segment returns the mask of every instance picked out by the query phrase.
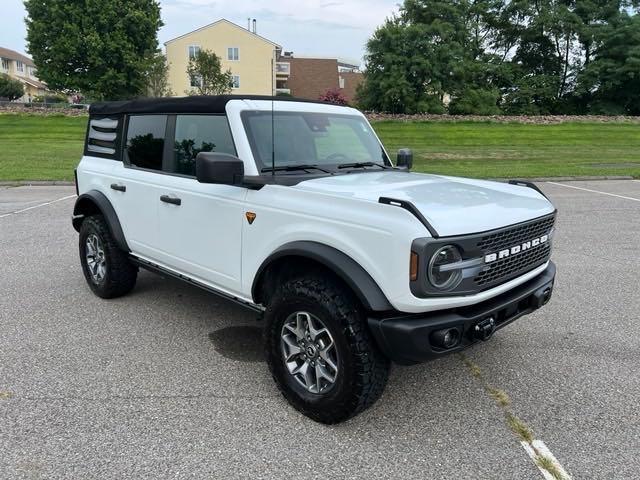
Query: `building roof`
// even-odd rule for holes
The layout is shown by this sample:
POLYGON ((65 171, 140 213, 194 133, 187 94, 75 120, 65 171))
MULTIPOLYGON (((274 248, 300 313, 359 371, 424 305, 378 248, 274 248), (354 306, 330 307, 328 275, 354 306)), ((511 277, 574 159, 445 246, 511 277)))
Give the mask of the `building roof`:
POLYGON ((326 103, 290 97, 254 95, 221 95, 217 96, 199 96, 151 98, 123 101, 93 103, 88 112, 93 115, 145 114, 154 113, 163 114, 186 113, 225 113, 226 104, 232 100, 258 100, 291 101, 313 103, 326 103))
POLYGON ((222 22, 226 23, 235 27, 250 35, 254 36, 259 39, 265 42, 281 48, 281 46, 276 43, 261 36, 239 25, 228 20, 223 18, 210 24, 204 26, 164 42, 165 46, 170 43, 174 41, 197 32, 214 26, 222 22))
POLYGON ((36 88, 44 90, 49 90, 48 86, 44 83, 38 80, 36 80, 32 78, 28 78, 21 76, 16 75, 16 78, 19 80, 36 88))
POLYGON ((0 47, 0 58, 5 58, 5 59, 21 61, 26 65, 31 66, 35 66, 35 65, 32 59, 15 51, 6 48, 0 47))

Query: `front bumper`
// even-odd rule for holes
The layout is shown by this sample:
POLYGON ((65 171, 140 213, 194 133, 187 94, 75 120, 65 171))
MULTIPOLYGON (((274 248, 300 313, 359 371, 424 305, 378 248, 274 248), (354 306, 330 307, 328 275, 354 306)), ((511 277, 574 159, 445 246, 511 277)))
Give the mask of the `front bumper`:
POLYGON ((383 353, 396 363, 408 365, 422 362, 460 351, 479 341, 488 339, 494 331, 539 308, 548 302, 553 290, 556 268, 552 261, 543 272, 532 279, 496 297, 475 305, 423 314, 400 314, 396 316, 380 318, 370 317, 368 323, 371 331, 383 353), (445 348, 438 345, 435 333, 447 329, 455 329, 460 337, 458 343, 453 348, 445 348))

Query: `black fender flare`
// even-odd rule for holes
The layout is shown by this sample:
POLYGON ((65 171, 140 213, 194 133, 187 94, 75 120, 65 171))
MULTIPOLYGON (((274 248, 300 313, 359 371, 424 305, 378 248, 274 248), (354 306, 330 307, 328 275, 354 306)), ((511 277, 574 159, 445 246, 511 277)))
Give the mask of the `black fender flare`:
POLYGON ((110 232, 119 248, 126 252, 130 251, 117 215, 111 203, 103 193, 97 190, 91 190, 77 197, 74 207, 72 221, 75 230, 79 232, 82 222, 87 215, 95 213, 101 213, 105 219, 110 232))
POLYGON ((346 254, 337 249, 321 243, 310 241, 295 241, 281 246, 265 259, 259 268, 254 278, 251 293, 255 301, 263 274, 269 265, 281 258, 288 256, 295 256, 307 258, 320 263, 331 270, 351 288, 366 309, 370 311, 389 311, 394 309, 376 282, 362 266, 346 254))

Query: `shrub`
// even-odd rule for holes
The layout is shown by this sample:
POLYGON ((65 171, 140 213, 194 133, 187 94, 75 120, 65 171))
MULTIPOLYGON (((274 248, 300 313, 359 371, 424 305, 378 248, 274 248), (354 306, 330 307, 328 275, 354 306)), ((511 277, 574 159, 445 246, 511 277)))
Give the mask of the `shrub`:
POLYGON ((346 99, 338 89, 330 89, 318 98, 321 101, 328 102, 333 104, 340 105, 344 106, 348 104, 346 99))
POLYGON ((52 94, 50 95, 41 95, 37 96, 32 99, 32 103, 56 104, 57 103, 68 103, 68 100, 66 96, 59 94, 52 94))
POLYGON ((18 99, 24 95, 24 89, 23 84, 19 81, 12 78, 5 74, 1 74, 0 77, 0 98, 5 98, 11 101, 18 99))
POLYGON ((500 109, 497 105, 500 94, 497 90, 484 90, 468 88, 463 91, 460 96, 453 98, 449 106, 449 113, 456 115, 495 115, 500 114, 500 109))

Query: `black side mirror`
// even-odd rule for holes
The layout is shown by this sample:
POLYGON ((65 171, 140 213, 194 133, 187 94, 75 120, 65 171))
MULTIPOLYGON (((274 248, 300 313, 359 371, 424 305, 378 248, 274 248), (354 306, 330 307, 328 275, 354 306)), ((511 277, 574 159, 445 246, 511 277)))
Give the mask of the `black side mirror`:
POLYGON ((411 169, 413 165, 413 154, 411 149, 407 148, 403 148, 398 150, 397 154, 396 167, 403 168, 407 170, 411 169))
POLYGON ((215 184, 240 185, 244 177, 244 164, 242 160, 230 154, 213 152, 200 152, 196 158, 196 176, 199 183, 215 184))

